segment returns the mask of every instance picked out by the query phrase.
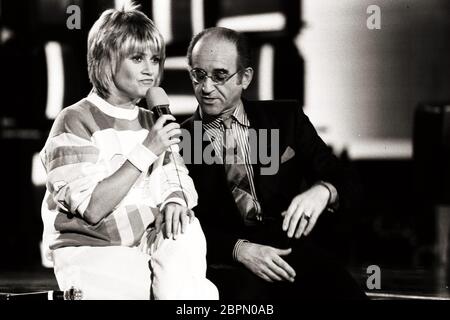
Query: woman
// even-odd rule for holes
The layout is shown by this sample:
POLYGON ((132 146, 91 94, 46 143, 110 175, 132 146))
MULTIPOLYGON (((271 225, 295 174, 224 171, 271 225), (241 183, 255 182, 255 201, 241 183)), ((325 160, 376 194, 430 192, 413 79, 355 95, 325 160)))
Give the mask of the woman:
POLYGON ((67 290, 73 286, 81 290, 84 299, 218 299, 217 288, 206 279, 206 246, 202 229, 190 209, 196 205, 197 195, 181 157, 170 147, 180 142, 177 137, 181 132, 177 123, 164 124, 175 117, 165 115, 154 121, 151 112, 135 106, 149 88, 159 84, 165 57, 165 49, 162 37, 151 20, 135 7, 105 11, 91 28, 88 38, 88 70, 93 89, 89 96, 62 111, 56 119, 41 155, 47 174, 47 189, 42 208, 44 227, 43 243, 48 248, 47 257, 53 260, 55 274, 61 290, 67 290))

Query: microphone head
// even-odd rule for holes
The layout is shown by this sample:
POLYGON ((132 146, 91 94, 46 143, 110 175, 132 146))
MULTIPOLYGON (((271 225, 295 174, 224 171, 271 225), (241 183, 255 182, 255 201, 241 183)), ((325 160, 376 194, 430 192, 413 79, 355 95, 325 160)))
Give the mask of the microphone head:
POLYGON ((161 87, 152 87, 147 90, 146 95, 146 99, 147 105, 150 110, 156 106, 168 106, 169 104, 169 100, 166 93, 165 92, 161 87))

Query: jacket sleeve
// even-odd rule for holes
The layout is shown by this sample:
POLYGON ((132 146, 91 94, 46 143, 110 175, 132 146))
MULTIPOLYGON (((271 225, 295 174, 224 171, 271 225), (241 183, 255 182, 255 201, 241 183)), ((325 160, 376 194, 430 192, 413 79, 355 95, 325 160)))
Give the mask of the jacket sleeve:
POLYGON ((333 154, 332 150, 320 137, 312 124, 301 108, 299 108, 297 118, 296 131, 297 147, 302 155, 301 160, 304 170, 307 174, 307 180, 311 185, 319 181, 325 181, 332 184, 336 188, 338 195, 339 207, 347 208, 350 204, 351 193, 352 185, 350 172, 346 169, 338 158, 333 154))
POLYGON ((49 136, 43 149, 40 154, 42 162, 47 172, 47 179, 46 183, 47 189, 61 212, 83 215, 86 208, 89 203, 92 193, 98 183, 106 177, 108 171, 106 165, 98 162, 99 154, 99 150, 91 140, 86 126, 78 112, 66 109, 56 118, 49 136))
MULTIPOLYGON (((218 264, 232 264, 236 263, 233 256, 234 249, 236 244, 240 238, 235 234, 234 234, 214 225, 208 224, 210 227, 204 228, 204 232, 207 243, 208 250, 207 255, 209 263, 218 264)), ((242 239, 246 239, 245 235, 242 239)))

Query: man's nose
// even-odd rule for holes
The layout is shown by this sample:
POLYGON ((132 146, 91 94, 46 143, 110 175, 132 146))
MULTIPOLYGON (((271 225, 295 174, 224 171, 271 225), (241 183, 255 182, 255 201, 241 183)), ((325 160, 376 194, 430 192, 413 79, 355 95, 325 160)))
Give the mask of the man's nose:
POLYGON ((202 91, 205 93, 211 93, 214 89, 214 82, 210 79, 212 78, 206 77, 205 81, 202 84, 202 91))

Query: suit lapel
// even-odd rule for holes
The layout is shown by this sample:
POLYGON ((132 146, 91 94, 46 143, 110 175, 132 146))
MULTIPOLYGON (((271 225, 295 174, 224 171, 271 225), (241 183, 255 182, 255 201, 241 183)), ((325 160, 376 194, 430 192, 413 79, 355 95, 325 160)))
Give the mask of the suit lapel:
POLYGON ((279 175, 277 174, 270 176, 261 176, 261 171, 262 165, 260 161, 260 157, 258 154, 259 150, 260 134, 261 134, 260 129, 265 129, 268 136, 265 140, 267 144, 267 155, 272 155, 271 145, 270 141, 271 137, 270 129, 279 129, 279 137, 278 146, 279 148, 277 156, 280 165, 280 157, 286 146, 285 135, 287 134, 282 126, 282 119, 272 117, 269 108, 274 108, 274 105, 267 105, 274 102, 264 102, 243 100, 245 110, 249 119, 251 128, 257 132, 258 138, 258 143, 256 149, 251 150, 253 159, 257 159, 256 163, 253 165, 255 186, 258 196, 261 199, 260 193, 262 188, 267 188, 276 190, 284 186, 279 186, 279 175))

